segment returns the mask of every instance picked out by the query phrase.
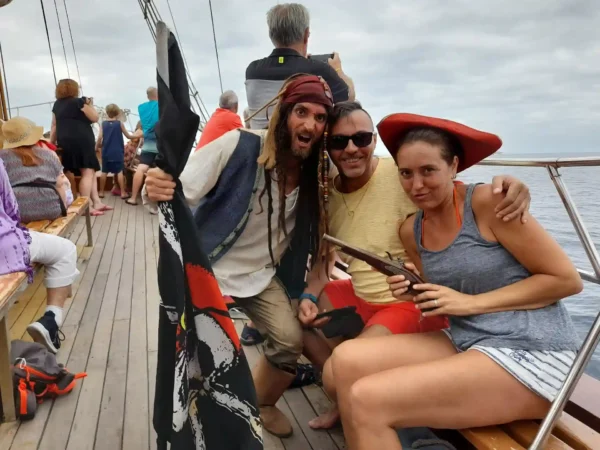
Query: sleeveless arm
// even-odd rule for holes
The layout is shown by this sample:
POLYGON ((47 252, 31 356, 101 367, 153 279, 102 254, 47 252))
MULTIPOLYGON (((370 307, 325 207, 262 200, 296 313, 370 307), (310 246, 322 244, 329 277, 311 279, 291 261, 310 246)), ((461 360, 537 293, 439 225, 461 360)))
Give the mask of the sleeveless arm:
POLYGON ((501 219, 496 218, 495 207, 502 200, 493 195, 491 185, 477 186, 473 196, 472 204, 480 233, 484 236, 490 232, 503 247, 530 272, 531 276, 513 284, 487 293, 475 296, 475 313, 485 313, 514 310, 537 309, 554 303, 563 298, 579 293, 583 288, 582 281, 574 265, 561 247, 541 225, 532 217, 524 224, 516 220, 505 222, 501 219))
POLYGON ((134 135, 129 133, 125 126, 123 122, 120 123, 122 134, 128 139, 134 139, 135 137, 134 135))
POLYGON ((414 264, 422 276, 424 273, 420 256, 418 251, 414 234, 414 229, 415 215, 411 215, 400 225, 399 236, 402 242, 410 261, 414 264))
POLYGON ((84 102, 80 109, 88 119, 90 122, 95 123, 99 121, 99 117, 98 114, 91 104, 91 102, 89 103, 84 99, 80 99, 84 102))

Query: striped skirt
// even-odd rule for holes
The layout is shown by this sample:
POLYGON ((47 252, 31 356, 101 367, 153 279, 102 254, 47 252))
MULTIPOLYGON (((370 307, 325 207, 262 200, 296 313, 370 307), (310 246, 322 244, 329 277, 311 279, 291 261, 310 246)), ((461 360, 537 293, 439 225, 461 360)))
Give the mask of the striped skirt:
POLYGON ((477 350, 485 354, 514 376, 518 380, 536 394, 552 402, 561 388, 574 361, 576 353, 572 351, 544 351, 498 348, 476 345, 469 348, 477 350))

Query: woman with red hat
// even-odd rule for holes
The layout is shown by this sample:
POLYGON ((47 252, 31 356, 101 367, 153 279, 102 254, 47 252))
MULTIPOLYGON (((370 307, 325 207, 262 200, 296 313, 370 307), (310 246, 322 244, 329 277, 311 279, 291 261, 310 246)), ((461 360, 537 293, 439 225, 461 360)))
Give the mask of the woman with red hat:
MULTIPOLYGON (((579 346, 579 340, 561 299, 582 291, 582 282, 576 269, 563 250, 534 218, 525 222, 500 220, 497 216, 497 200, 489 184, 455 184, 456 174, 496 152, 502 144, 499 137, 452 121, 410 114, 392 114, 378 124, 380 137, 396 161, 402 187, 420 210, 401 225, 400 236, 408 254, 427 282, 413 287, 420 292, 413 300, 424 317, 447 316, 451 327, 443 331, 348 341, 335 349, 332 361, 344 431, 351 450, 372 448, 401 449, 395 429, 424 426, 442 429, 477 427, 543 417, 567 376, 579 346)), ((402 278, 390 277, 388 283, 395 296, 406 291, 402 278)))

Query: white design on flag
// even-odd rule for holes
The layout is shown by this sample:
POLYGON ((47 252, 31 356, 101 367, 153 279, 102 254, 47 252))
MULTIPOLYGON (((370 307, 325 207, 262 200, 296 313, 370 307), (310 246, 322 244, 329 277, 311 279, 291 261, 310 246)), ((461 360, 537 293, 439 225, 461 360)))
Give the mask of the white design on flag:
POLYGON ((166 202, 161 202, 159 205, 159 225, 165 239, 170 245, 173 250, 178 256, 182 266, 183 267, 182 251, 179 237, 177 229, 176 229, 174 216, 171 204, 166 202))
POLYGON ((202 330, 202 335, 198 338, 206 343, 212 354, 215 366, 215 369, 226 369, 233 364, 236 351, 234 346, 230 339, 216 320, 204 313, 198 313, 194 318, 196 330, 202 330))
POLYGON ((184 350, 177 352, 177 359, 175 369, 173 399, 173 412, 172 427, 175 432, 181 431, 187 419, 189 410, 187 400, 185 394, 185 386, 187 383, 187 359, 184 350))

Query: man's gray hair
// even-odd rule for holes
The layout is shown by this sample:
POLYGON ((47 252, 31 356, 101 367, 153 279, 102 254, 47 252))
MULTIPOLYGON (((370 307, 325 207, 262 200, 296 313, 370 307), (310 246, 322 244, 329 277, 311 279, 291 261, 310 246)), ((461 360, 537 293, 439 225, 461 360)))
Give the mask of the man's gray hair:
POLYGON ((234 91, 229 90, 220 95, 219 102, 219 107, 225 109, 234 109, 238 104, 238 98, 234 91))
POLYGON ((148 87, 146 91, 148 97, 156 97, 158 94, 157 88, 152 86, 150 87, 148 87))
POLYGON ((271 8, 267 14, 267 22, 269 30, 269 36, 274 45, 280 47, 287 47, 302 42, 304 37, 305 32, 309 25, 310 20, 309 13, 306 7, 297 3, 288 3, 284 4, 279 4, 271 8))

